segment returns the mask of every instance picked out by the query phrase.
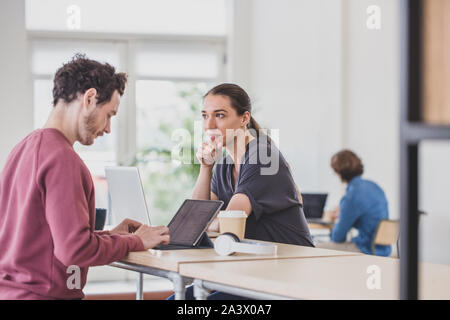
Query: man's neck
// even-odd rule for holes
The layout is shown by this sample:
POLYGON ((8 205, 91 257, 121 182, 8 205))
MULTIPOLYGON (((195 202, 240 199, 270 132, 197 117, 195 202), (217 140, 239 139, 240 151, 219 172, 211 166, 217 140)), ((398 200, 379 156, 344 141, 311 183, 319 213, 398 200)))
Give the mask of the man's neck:
POLYGON ((52 111, 46 123, 43 128, 52 128, 57 130, 61 132, 73 146, 77 138, 75 132, 74 124, 76 123, 73 118, 75 115, 70 112, 66 106, 60 105, 56 105, 52 111))

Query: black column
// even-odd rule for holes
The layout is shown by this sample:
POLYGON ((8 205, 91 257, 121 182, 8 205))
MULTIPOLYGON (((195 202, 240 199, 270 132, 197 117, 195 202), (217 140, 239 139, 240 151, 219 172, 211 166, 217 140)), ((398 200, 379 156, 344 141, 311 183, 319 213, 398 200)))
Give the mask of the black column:
POLYGON ((418 152, 420 137, 413 138, 411 134, 414 123, 421 123, 422 99, 422 0, 402 0, 400 7, 400 24, 401 54, 400 58, 401 70, 401 96, 400 119, 400 246, 400 299, 414 300, 418 298, 418 186, 418 152))
POLYGON ((406 300, 414 300, 418 299, 418 210, 418 144, 409 144, 404 140, 401 153, 401 179, 400 183, 401 187, 401 205, 400 228, 400 298, 406 300))

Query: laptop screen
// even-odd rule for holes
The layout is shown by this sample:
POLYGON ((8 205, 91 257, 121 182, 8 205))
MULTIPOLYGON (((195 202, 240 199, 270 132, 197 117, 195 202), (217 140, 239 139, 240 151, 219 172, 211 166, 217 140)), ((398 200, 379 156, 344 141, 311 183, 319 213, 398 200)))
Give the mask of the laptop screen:
POLYGON ((184 202, 168 225, 170 234, 170 243, 173 244, 191 246, 195 246, 203 233, 219 211, 223 204, 223 201, 207 200, 193 200, 189 199, 184 201, 184 202))
POLYGON ((108 185, 108 192, 111 198, 110 206, 112 221, 113 224, 118 224, 127 218, 137 221, 144 224, 150 224, 150 220, 144 193, 142 186, 138 168, 134 167, 104 167, 108 185))
POLYGON ((313 193, 302 193, 303 203, 303 208, 305 216, 307 219, 311 218, 315 218, 319 219, 322 218, 324 208, 327 197, 327 194, 313 193))

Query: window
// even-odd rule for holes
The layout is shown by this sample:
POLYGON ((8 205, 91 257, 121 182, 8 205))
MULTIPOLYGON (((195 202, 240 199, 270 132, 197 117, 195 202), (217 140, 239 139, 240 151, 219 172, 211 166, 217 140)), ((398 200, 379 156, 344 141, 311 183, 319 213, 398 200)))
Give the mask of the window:
POLYGON ((136 95, 137 143, 139 166, 143 180, 144 189, 150 212, 152 224, 166 225, 184 200, 191 197, 192 191, 198 172, 198 165, 192 165, 195 148, 192 140, 185 141, 189 151, 190 161, 180 161, 172 157, 172 151, 179 141, 173 141, 172 137, 177 129, 187 130, 193 138, 193 126, 195 120, 201 120, 200 113, 200 105, 202 98, 208 87, 208 83, 194 81, 186 82, 151 80, 138 80, 136 86, 136 95))
POLYGON ((219 81, 223 73, 223 46, 203 43, 188 44, 153 42, 136 44, 135 72, 136 76, 135 90, 136 94, 136 142, 138 166, 141 172, 143 179, 144 190, 149 207, 152 224, 167 224, 170 220, 184 199, 191 197, 193 187, 197 177, 199 166, 192 163, 196 147, 193 140, 185 141, 190 146, 185 146, 190 152, 190 163, 172 158, 172 150, 181 142, 172 138, 177 129, 187 130, 193 138, 194 120, 201 120, 200 110, 202 101, 202 97, 212 84, 219 81))

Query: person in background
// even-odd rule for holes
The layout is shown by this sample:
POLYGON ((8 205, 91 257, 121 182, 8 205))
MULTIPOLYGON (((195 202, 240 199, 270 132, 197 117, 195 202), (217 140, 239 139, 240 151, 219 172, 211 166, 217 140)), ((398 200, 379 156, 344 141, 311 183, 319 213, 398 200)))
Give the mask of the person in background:
POLYGON ((317 243, 316 247, 348 251, 353 251, 382 256, 390 256, 391 252, 391 246, 387 246, 375 245, 375 252, 372 252, 372 244, 378 224, 383 219, 388 219, 389 215, 388 210, 388 203, 384 192, 375 182, 361 178, 364 168, 361 159, 353 152, 349 150, 342 150, 331 157, 331 166, 343 183, 347 184, 346 192, 340 202, 339 208, 328 216, 333 219, 338 219, 331 231, 331 242, 317 243), (358 235, 349 242, 346 242, 347 234, 352 227, 358 230, 358 235))
POLYGON ((84 145, 92 145, 95 138, 111 131, 111 119, 118 111, 120 100, 125 88, 126 78, 125 73, 116 73, 113 66, 88 59, 83 55, 77 54, 71 61, 63 65, 55 74, 53 93, 53 109, 44 128, 35 130, 12 149, 0 177, 0 299, 80 299, 84 297, 82 290, 86 282, 89 266, 104 265, 123 258, 129 251, 141 251, 170 241, 168 227, 150 227, 127 218, 111 231, 94 231, 95 209, 94 185, 89 170, 73 148, 73 144, 77 141, 84 145))

